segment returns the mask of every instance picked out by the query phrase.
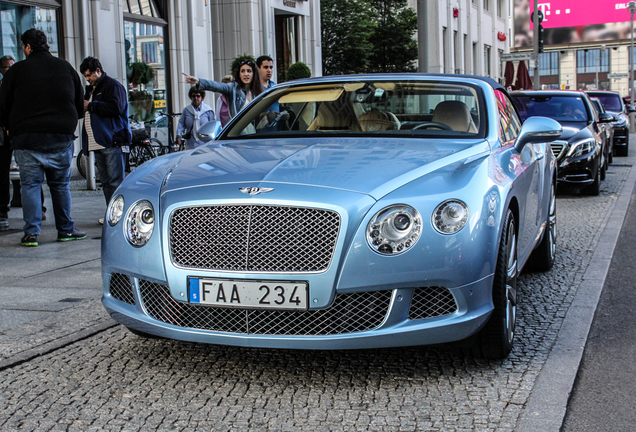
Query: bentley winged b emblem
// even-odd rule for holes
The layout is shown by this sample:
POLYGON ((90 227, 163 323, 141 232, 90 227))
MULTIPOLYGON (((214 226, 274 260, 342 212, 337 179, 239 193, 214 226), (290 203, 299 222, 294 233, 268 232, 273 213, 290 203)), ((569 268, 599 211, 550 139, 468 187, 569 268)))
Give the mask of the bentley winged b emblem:
POLYGON ((249 187, 243 187, 238 189, 242 192, 251 195, 257 195, 261 193, 266 193, 274 190, 274 188, 269 188, 249 187))

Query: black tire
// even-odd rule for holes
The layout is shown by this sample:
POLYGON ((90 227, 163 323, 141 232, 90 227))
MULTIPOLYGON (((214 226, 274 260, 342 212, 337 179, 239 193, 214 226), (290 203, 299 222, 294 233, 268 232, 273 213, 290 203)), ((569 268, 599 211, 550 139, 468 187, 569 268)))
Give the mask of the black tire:
POLYGON ((150 148, 146 145, 143 144, 139 145, 130 145, 130 151, 127 155, 127 161, 126 165, 128 172, 133 170, 141 165, 147 161, 154 158, 154 154, 150 148))
POLYGON ((518 271, 517 254, 517 238, 515 217, 509 208, 504 220, 493 284, 493 299, 494 309, 490 318, 486 325, 478 334, 474 344, 470 350, 474 357, 497 360, 506 358, 512 350, 516 320, 517 286, 518 271))
MULTIPOLYGON (((81 176, 85 179, 87 178, 87 168, 88 156, 84 155, 83 151, 80 151, 77 156, 76 159, 76 166, 81 176)), ((97 180, 99 180, 99 173, 97 170, 97 166, 95 166, 95 175, 97 180)))
POLYGON ((551 185, 551 194, 547 219, 546 226, 541 242, 533 252, 528 263, 528 269, 534 271, 549 271, 553 266, 556 254, 556 223, 557 219, 556 210, 556 188, 554 184, 551 185))
POLYGON ((593 196, 598 196, 600 193, 601 173, 602 170, 599 163, 599 167, 597 168, 597 172, 596 177, 593 183, 590 185, 584 188, 581 192, 586 195, 593 196))

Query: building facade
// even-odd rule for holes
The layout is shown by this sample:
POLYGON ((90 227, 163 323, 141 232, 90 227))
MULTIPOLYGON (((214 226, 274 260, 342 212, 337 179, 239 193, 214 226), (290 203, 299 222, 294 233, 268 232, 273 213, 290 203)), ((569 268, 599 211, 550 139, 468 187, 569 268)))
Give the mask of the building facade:
MULTIPOLYGON (((249 54, 255 57, 266 54, 275 59, 276 76, 284 79, 284 72, 293 62, 302 61, 308 65, 314 76, 322 75, 322 63, 320 41, 320 0, 16 0, 1 0, 0 5, 0 55, 11 55, 18 61, 24 59, 19 35, 30 28, 38 28, 47 34, 52 54, 68 60, 76 69, 88 55, 99 58, 106 72, 126 86, 129 93, 130 113, 137 120, 153 120, 159 111, 179 112, 190 102, 187 96, 189 86, 181 72, 204 78, 219 80, 229 72, 231 62, 238 55, 249 54)), ((157 129, 164 129, 158 138, 167 137, 167 124, 159 124, 157 129)), ((214 107, 212 97, 206 101, 214 107)))
POLYGON ((509 4, 507 0, 409 0, 409 6, 417 11, 418 19, 419 71, 437 73, 457 73, 487 76, 497 80, 503 78, 503 69, 498 57, 509 50, 509 4))

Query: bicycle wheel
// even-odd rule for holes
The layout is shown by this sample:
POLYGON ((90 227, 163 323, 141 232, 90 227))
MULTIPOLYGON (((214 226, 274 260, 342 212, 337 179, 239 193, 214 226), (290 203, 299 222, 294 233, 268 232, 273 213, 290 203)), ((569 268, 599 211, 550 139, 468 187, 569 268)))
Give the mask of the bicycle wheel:
MULTIPOLYGON (((88 157, 81 151, 77 154, 76 160, 76 164, 78 171, 82 177, 86 179, 87 177, 87 169, 88 157)), ((95 176, 98 181, 99 179, 99 173, 97 169, 97 166, 95 164, 95 176)))
POLYGON ((163 144, 159 139, 155 138, 149 138, 149 144, 151 149, 155 156, 155 157, 163 155, 168 153, 169 152, 168 147, 163 145, 163 144))
POLYGON ((141 144, 143 145, 131 145, 128 155, 127 165, 129 172, 133 170, 147 161, 153 159, 154 155, 152 151, 148 145, 141 144))

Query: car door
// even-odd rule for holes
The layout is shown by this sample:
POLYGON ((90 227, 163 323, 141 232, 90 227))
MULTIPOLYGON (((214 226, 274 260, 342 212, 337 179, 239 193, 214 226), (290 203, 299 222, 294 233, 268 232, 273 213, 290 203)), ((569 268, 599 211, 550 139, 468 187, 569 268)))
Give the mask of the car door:
MULTIPOLYGON (((526 189, 518 192, 520 198, 519 215, 520 219, 519 224, 518 242, 520 258, 529 253, 540 225, 545 219, 544 213, 539 204, 543 201, 544 195, 550 191, 545 187, 546 181, 546 152, 549 144, 529 144, 525 146, 519 156, 520 169, 518 171, 517 187, 526 189)), ((502 142, 515 141, 521 128, 521 121, 509 96, 501 91, 496 91, 498 103, 500 129, 499 133, 502 142)))

